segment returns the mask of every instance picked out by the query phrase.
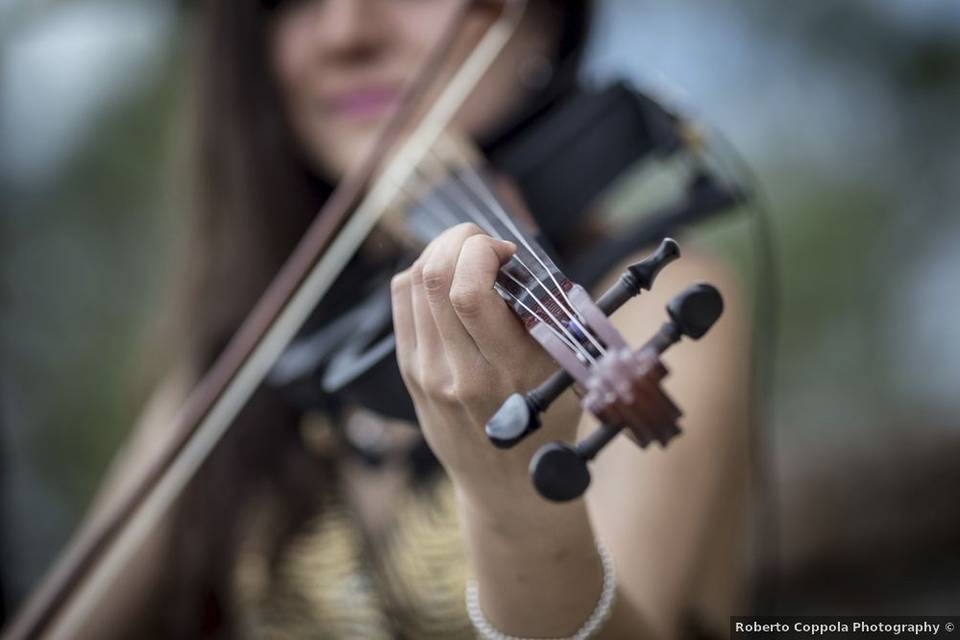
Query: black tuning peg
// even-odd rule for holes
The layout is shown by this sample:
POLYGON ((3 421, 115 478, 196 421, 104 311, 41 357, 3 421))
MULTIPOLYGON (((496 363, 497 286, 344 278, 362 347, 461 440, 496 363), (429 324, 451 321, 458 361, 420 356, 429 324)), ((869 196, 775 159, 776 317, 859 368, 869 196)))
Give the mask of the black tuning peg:
POLYGON ((698 341, 715 323, 722 313, 724 308, 722 296, 716 288, 706 283, 699 283, 691 286, 671 300, 667 307, 669 319, 641 349, 652 349, 658 355, 684 337, 698 341))
MULTIPOLYGON (((650 290, 657 276, 663 268, 680 257, 680 251, 678 243, 671 238, 664 238, 655 252, 641 261, 629 266, 626 271, 636 281, 627 285, 631 288, 632 295, 638 295, 641 290, 650 290)), ((621 277, 626 279, 626 273, 621 277)))
MULTIPOLYGON (((529 469, 532 481, 538 492, 548 500, 562 502, 575 499, 582 495, 590 484, 591 478, 588 463, 622 431, 623 425, 601 424, 595 431, 574 446, 561 442, 551 442, 541 447, 532 458, 529 469)), ((713 326, 723 312, 723 300, 716 288, 706 283, 700 283, 689 287, 671 301, 667 307, 669 319, 640 350, 648 349, 659 355, 684 336, 697 341, 713 326)))
POLYGON ((556 502, 566 502, 577 498, 585 492, 591 481, 591 475, 587 463, 593 459, 602 448, 616 437, 622 428, 605 424, 601 424, 592 434, 574 446, 558 441, 546 444, 539 448, 532 458, 529 467, 529 472, 534 486, 540 495, 549 500, 556 502))
MULTIPOLYGON (((486 434, 493 444, 500 448, 509 448, 540 427, 540 415, 575 381, 568 373, 561 370, 528 394, 512 394, 486 424, 486 434)), ((597 300, 597 306, 609 317, 631 298, 652 287, 657 276, 664 267, 680 257, 679 245, 672 238, 665 238, 654 253, 627 268, 615 284, 597 300)))

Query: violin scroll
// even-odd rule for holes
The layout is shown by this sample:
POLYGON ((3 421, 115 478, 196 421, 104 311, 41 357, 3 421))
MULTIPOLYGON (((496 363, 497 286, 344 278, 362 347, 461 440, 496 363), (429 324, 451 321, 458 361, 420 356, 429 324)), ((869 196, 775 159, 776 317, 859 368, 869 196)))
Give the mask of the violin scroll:
MULTIPOLYGON (((691 285, 667 305, 668 320, 653 337, 631 356, 629 363, 645 367, 625 385, 622 373, 612 365, 599 373, 597 381, 592 383, 583 403, 604 421, 595 431, 574 446, 561 442, 549 443, 540 448, 531 460, 530 473, 534 486, 543 497, 559 502, 572 500, 582 495, 589 485, 591 478, 588 463, 625 428, 633 439, 644 448, 654 440, 664 446, 681 431, 675 424, 681 413, 661 392, 644 414, 632 412, 641 410, 640 405, 651 398, 650 388, 657 386, 667 372, 659 360, 661 353, 685 337, 695 340, 703 337, 723 312, 723 300, 716 288, 706 283, 691 285), (650 421, 651 412, 659 412, 662 422, 650 421), (615 375, 607 380, 601 379, 609 371, 615 375)), ((627 354, 609 354, 624 361, 627 354)))

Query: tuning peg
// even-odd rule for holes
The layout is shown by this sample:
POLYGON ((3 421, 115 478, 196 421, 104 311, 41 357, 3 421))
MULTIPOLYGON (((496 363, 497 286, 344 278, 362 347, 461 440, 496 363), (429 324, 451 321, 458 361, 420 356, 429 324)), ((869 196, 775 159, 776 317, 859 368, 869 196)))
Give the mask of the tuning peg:
POLYGON ((643 260, 628 267, 627 271, 636 281, 636 291, 634 295, 639 294, 640 290, 650 290, 656 278, 663 268, 680 257, 680 251, 678 243, 670 237, 663 239, 655 252, 643 260))
POLYGON ((667 309, 671 318, 680 328, 683 335, 697 341, 712 327, 723 312, 724 306, 722 297, 717 289, 708 283, 699 283, 690 287, 672 300, 667 309))
POLYGON ((669 319, 659 330, 641 349, 650 349, 658 355, 685 336, 697 341, 713 326, 722 313, 724 308, 722 296, 716 288, 706 283, 700 283, 690 286, 670 301, 667 307, 669 319))
POLYGON ((559 371, 538 387, 525 394, 515 393, 508 397, 498 410, 487 422, 485 430, 489 440, 499 448, 510 448, 541 426, 540 415, 547 410, 551 403, 573 384, 573 378, 564 371, 559 371))
MULTIPOLYGON (((568 373, 561 370, 528 394, 511 394, 486 425, 486 434, 493 444, 500 448, 510 448, 540 427, 540 415, 575 381, 568 373)), ((598 299, 597 306, 609 317, 632 297, 639 295, 642 291, 651 289, 656 278, 663 268, 680 257, 679 245, 672 238, 664 238, 654 253, 627 268, 615 284, 598 299)))
POLYGON ((557 502, 565 502, 575 499, 583 494, 590 485, 591 477, 588 464, 604 446, 614 439, 622 428, 602 423, 599 428, 575 446, 557 441, 541 446, 531 459, 529 471, 534 486, 540 495, 549 500, 557 502))
MULTIPOLYGON (((534 486, 544 498, 559 502, 572 500, 582 495, 590 484, 591 478, 588 463, 619 434, 625 425, 601 424, 595 431, 574 446, 561 442, 551 442, 541 447, 532 458, 529 470, 534 486)), ((697 341, 713 326, 724 310, 722 297, 716 288, 706 283, 699 283, 689 287, 671 301, 667 307, 669 319, 640 350, 650 350, 658 356, 684 336, 697 341)))

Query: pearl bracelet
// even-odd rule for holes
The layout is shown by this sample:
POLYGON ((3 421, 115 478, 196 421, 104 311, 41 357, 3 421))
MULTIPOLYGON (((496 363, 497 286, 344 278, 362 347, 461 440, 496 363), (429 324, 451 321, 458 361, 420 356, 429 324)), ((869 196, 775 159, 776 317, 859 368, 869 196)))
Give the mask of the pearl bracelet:
POLYGON ((505 634, 496 629, 486 618, 480 606, 478 582, 472 579, 468 581, 465 595, 467 611, 471 622, 478 635, 485 640, 588 640, 604 625, 612 610, 616 595, 616 580, 615 569, 612 554, 598 541, 597 548, 601 561, 603 573, 602 590, 597 605, 586 621, 576 633, 566 638, 536 639, 525 639, 505 634))

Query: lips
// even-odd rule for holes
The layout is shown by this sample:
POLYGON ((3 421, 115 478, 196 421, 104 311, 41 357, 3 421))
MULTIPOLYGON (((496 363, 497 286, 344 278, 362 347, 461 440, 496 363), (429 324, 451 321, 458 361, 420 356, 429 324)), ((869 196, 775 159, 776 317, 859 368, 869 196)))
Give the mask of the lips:
POLYGON ((348 120, 357 121, 376 119, 393 110, 399 104, 400 92, 397 88, 388 86, 368 86, 346 91, 333 96, 326 101, 328 110, 335 115, 348 120))

